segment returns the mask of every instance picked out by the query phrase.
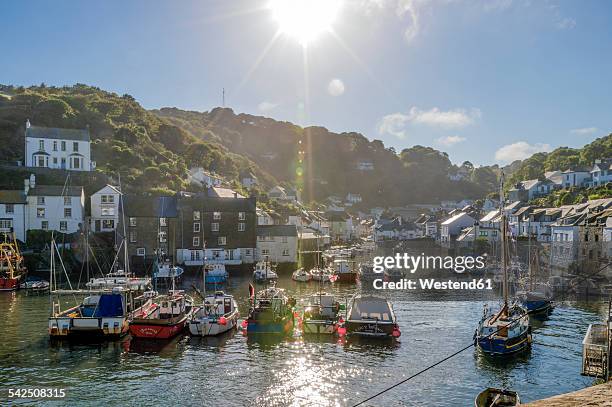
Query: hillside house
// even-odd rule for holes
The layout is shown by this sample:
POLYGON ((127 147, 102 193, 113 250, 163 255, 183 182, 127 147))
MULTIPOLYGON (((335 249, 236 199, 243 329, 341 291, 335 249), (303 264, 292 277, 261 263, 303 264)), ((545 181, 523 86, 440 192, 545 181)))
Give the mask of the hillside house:
POLYGON ((297 263, 298 237, 297 227, 294 225, 270 225, 268 226, 257 226, 257 241, 256 246, 257 250, 257 261, 264 260, 268 260, 274 263, 297 263))
POLYGON ((29 121, 26 122, 25 141, 25 167, 45 168, 78 171, 91 171, 95 169, 95 162, 91 161, 91 143, 89 129, 74 129, 52 128, 36 126, 32 126, 29 121))
POLYGON ((91 213, 90 224, 92 232, 107 232, 114 231, 118 224, 119 208, 121 193, 118 188, 110 185, 107 185, 90 196, 91 213))

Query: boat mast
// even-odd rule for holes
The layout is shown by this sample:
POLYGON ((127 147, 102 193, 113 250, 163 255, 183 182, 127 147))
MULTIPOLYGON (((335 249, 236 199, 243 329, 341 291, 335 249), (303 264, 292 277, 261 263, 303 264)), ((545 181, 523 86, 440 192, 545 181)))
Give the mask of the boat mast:
POLYGON ((503 190, 504 180, 504 175, 502 171, 500 183, 499 197, 500 201, 501 221, 501 232, 502 236, 501 243, 502 268, 503 274, 503 292, 504 304, 502 308, 502 314, 505 315, 507 314, 508 301, 508 274, 507 267, 508 269, 507 236, 507 228, 506 217, 504 209, 504 194, 503 190))

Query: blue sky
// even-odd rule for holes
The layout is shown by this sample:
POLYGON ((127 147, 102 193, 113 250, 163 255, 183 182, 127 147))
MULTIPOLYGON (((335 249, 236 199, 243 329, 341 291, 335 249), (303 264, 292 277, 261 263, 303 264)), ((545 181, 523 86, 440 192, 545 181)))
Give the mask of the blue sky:
POLYGON ((0 2, 0 83, 20 85, 88 83, 114 92, 131 94, 148 109, 171 106, 203 112, 221 104, 221 89, 226 88, 226 105, 238 112, 258 114, 302 124, 320 125, 337 132, 356 131, 400 150, 416 144, 429 145, 447 152, 455 163, 469 160, 477 164, 503 163, 560 146, 580 146, 611 132, 610 75, 612 71, 612 1, 499 0, 479 1, 455 0, 341 0, 329 31, 320 32, 306 47, 287 32, 279 33, 279 22, 269 7, 269 0, 220 1, 59 1, 0 2))

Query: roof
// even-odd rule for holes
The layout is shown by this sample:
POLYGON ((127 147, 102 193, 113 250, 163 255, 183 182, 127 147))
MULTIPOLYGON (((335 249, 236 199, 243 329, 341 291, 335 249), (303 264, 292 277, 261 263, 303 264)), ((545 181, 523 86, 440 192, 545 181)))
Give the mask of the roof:
POLYGON ((89 129, 75 129, 53 128, 35 126, 31 126, 26 129, 26 137, 37 138, 58 139, 80 141, 90 141, 89 129))
POLYGON ((516 209, 522 206, 523 204, 522 202, 517 200, 511 203, 504 207, 504 210, 507 211, 511 211, 516 209))
POLYGON ((238 212, 242 211, 247 212, 256 212, 256 198, 242 198, 212 197, 204 193, 179 192, 178 197, 172 197, 177 200, 177 209, 188 208, 196 210, 229 212, 238 212))
POLYGON ((488 222, 496 220, 496 218, 500 215, 500 211, 498 210, 493 210, 489 212, 484 216, 484 217, 480 219, 480 222, 488 222))
POLYGON ((463 212, 461 212, 442 222, 442 225, 448 225, 453 223, 461 218, 465 216, 469 216, 469 215, 463 212))
POLYGON ((7 204, 26 204, 26 198, 25 194, 23 190, 2 190, 0 193, 0 203, 7 204))
POLYGON ((258 225, 257 228, 257 236, 283 236, 296 237, 298 236, 297 229, 296 225, 258 225))
POLYGON ((511 215, 519 217, 530 212, 533 208, 530 206, 525 206, 520 208, 511 215))
POLYGON ((37 185, 33 188, 30 188, 28 192, 28 196, 81 196, 83 192, 83 186, 67 186, 65 187, 61 185, 37 185))
POLYGON ((594 168, 598 168, 600 170, 609 170, 612 165, 612 159, 603 159, 598 162, 595 163, 591 172, 595 172, 598 171, 594 168))
POLYGON ((582 166, 574 166, 576 167, 571 167, 562 172, 565 174, 569 173, 580 172, 589 173, 590 171, 590 169, 582 166))
POLYGON ((113 192, 119 194, 121 194, 121 191, 116 187, 109 184, 107 184, 102 188, 94 193, 94 195, 106 190, 106 189, 110 189, 113 192))
POLYGON ((124 197, 123 201, 123 205, 125 209, 125 215, 132 217, 177 217, 177 198, 170 196, 164 196, 158 197, 129 195, 124 197))
POLYGON ((215 187, 209 188, 208 195, 209 197, 228 198, 245 198, 244 196, 233 190, 229 188, 215 187))

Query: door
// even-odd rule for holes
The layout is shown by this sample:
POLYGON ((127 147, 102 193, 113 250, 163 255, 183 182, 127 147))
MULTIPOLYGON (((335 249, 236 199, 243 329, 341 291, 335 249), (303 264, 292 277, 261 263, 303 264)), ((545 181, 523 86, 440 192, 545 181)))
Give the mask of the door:
POLYGON ((100 232, 101 230, 101 221, 99 220, 95 220, 95 232, 100 232))

